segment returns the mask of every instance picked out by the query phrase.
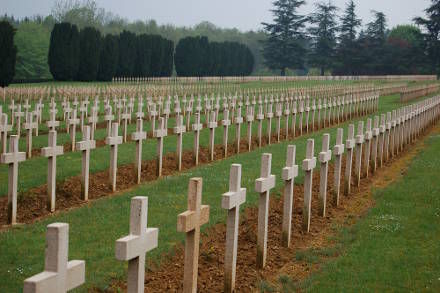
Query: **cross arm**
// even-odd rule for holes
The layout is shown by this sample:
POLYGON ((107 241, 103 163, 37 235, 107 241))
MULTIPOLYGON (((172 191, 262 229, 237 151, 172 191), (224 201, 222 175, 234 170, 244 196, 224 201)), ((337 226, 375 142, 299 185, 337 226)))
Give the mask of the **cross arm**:
MULTIPOLYGON (((197 223, 196 222, 196 215, 195 211, 187 211, 178 215, 177 231, 180 232, 188 232, 192 230, 196 227, 197 223)), ((202 205, 201 207, 200 214, 199 225, 203 225, 209 221, 209 213, 210 207, 207 205, 202 205)))
POLYGON ((310 159, 305 159, 303 160, 302 169, 305 171, 310 171, 316 167, 316 157, 314 157, 310 159))
POLYGON ((224 193, 222 196, 222 202, 221 204, 223 209, 231 209, 235 207, 237 207, 245 202, 246 198, 246 188, 240 188, 240 190, 236 192, 232 192, 232 191, 224 193))
POLYGON ((255 191, 259 193, 261 193, 265 192, 269 190, 275 186, 275 175, 270 175, 269 177, 265 178, 260 178, 256 179, 255 184, 255 191))
POLYGON ((26 156, 25 152, 19 152, 15 153, 8 153, 2 154, 0 158, 0 162, 6 164, 11 164, 11 163, 24 161, 26 160, 26 156))
POLYGON ((294 165, 291 167, 284 167, 282 170, 282 179, 285 180, 290 180, 298 176, 298 165, 294 165))
POLYGON ((329 150, 327 151, 321 152, 320 151, 319 156, 318 158, 321 163, 325 163, 329 161, 330 161, 332 152, 333 151, 329 150))
POLYGON ((95 149, 96 147, 96 141, 94 140, 87 140, 89 141, 85 141, 77 142, 76 144, 76 148, 81 151, 89 149, 95 149))
POLYGON ((127 261, 155 248, 158 246, 158 228, 147 228, 145 236, 142 237, 138 235, 131 234, 122 238, 118 239, 116 242, 115 253, 116 259, 123 261, 127 261))
POLYGON ((107 137, 105 141, 107 145, 113 145, 122 144, 122 136, 117 136, 115 137, 107 137))
POLYGON ((56 146, 54 147, 45 147, 41 149, 41 152, 42 156, 47 157, 55 156, 63 154, 63 146, 56 146))
POLYGON ((146 132, 133 132, 131 136, 133 141, 145 140, 146 138, 146 132))
POLYGON ((85 261, 79 260, 72 260, 67 263, 67 269, 66 286, 66 290, 68 291, 73 289, 85 283, 85 261))

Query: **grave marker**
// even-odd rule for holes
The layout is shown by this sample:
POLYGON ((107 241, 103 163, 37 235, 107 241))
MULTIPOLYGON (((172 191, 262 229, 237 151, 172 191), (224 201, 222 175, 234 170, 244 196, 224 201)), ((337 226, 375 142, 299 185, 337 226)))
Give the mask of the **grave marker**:
POLYGON ((295 164, 296 149, 296 145, 289 145, 287 149, 286 167, 283 168, 282 173, 282 178, 285 182, 284 191, 283 218, 282 223, 282 243, 284 247, 289 247, 291 239, 292 219, 292 215, 294 200, 293 196, 294 188, 294 180, 298 175, 298 165, 295 164))
POLYGON ((241 164, 233 164, 230 169, 229 188, 229 192, 222 194, 222 208, 227 210, 228 214, 227 219, 226 237, 225 258, 225 271, 224 292, 234 292, 235 288, 236 263, 237 257, 238 235, 240 205, 246 201, 246 188, 241 187, 241 164))
POLYGON ((354 125, 350 124, 348 128, 348 136, 346 142, 346 147, 347 151, 346 158, 346 166, 344 180, 344 195, 347 196, 350 194, 351 188, 351 181, 352 167, 353 149, 355 145, 354 134, 354 125))
POLYGON ((77 260, 68 261, 69 229, 69 225, 65 223, 54 223, 47 226, 45 257, 45 266, 44 271, 25 280, 23 290, 24 293, 31 293, 66 292, 75 288, 76 288, 85 283, 85 261, 77 260))
POLYGON ((200 226, 209 222, 209 205, 201 205, 202 197, 202 178, 191 178, 189 182, 188 193, 188 210, 178 215, 177 226, 177 231, 186 233, 185 248, 184 269, 183 292, 197 292, 198 259, 199 255, 200 226))
POLYGON ((54 130, 50 130, 48 138, 48 147, 42 148, 41 153, 43 157, 48 157, 47 186, 48 197, 47 200, 47 207, 50 212, 55 212, 56 192, 56 157, 63 154, 63 146, 57 146, 57 132, 54 130))
POLYGON ((137 196, 131 199, 130 218, 130 234, 116 241, 115 253, 116 259, 123 261, 128 261, 127 286, 127 292, 132 293, 139 293, 144 292, 145 260, 146 253, 158 246, 158 228, 147 228, 148 212, 148 197, 137 196))
POLYGON ((275 175, 271 175, 271 161, 272 155, 269 153, 264 153, 262 156, 261 168, 260 173, 260 178, 256 179, 255 184, 255 191, 259 193, 258 222, 257 249, 257 268, 261 269, 264 268, 266 262, 267 248, 268 221, 269 211, 269 200, 270 190, 275 187, 275 175))
POLYGON ((343 136, 343 128, 338 128, 337 133, 336 144, 333 149, 334 157, 335 155, 334 172, 334 180, 333 197, 333 201, 336 206, 340 205, 339 204, 340 188, 341 170, 342 164, 342 155, 344 151, 343 136))
POLYGON ((306 233, 310 231, 311 208, 312 192, 312 188, 313 170, 316 166, 316 157, 314 157, 314 139, 308 139, 307 142, 306 157, 303 161, 302 168, 305 173, 304 180, 304 196, 303 219, 303 229, 306 233))
POLYGON ((182 164, 182 154, 183 144, 182 140, 183 136, 183 133, 185 133, 186 129, 185 125, 183 123, 183 117, 179 114, 177 114, 176 122, 176 126, 173 130, 176 135, 177 133, 177 151, 178 161, 177 166, 179 171, 181 170, 182 164))
POLYGON ((112 129, 111 136, 106 137, 106 144, 110 146, 110 157, 109 178, 110 184, 112 188, 112 191, 115 192, 116 190, 117 163, 118 147, 118 145, 122 143, 122 137, 118 135, 118 131, 119 125, 117 122, 113 122, 115 123, 112 123, 112 129))
POLYGON ((136 174, 136 180, 137 184, 139 184, 141 180, 142 155, 142 146, 143 142, 147 137, 147 135, 145 131, 143 131, 143 122, 142 118, 138 118, 137 121, 136 128, 136 132, 132 133, 131 135, 131 139, 136 142, 135 166, 136 174))
POLYGON ((328 166, 328 162, 331 160, 331 156, 332 152, 329 148, 330 138, 330 134, 324 134, 322 142, 322 150, 319 154, 319 162, 321 163, 320 170, 320 178, 319 201, 320 203, 319 208, 319 212, 323 218, 326 216, 327 189, 328 166))
POLYGON ((228 129, 231 122, 229 118, 229 110, 225 109, 223 112, 223 118, 222 123, 224 131, 223 132, 223 136, 224 154, 225 159, 227 156, 228 138, 228 129))
POLYGON ((360 185, 361 174, 362 166, 362 157, 363 145, 365 138, 363 131, 364 125, 364 121, 359 121, 357 135, 355 140, 356 142, 356 146, 355 150, 356 154, 355 169, 355 175, 356 173, 355 182, 356 186, 359 187, 360 185))
POLYGON ((203 126, 200 122, 200 112, 196 112, 195 117, 196 122, 192 125, 192 129, 194 133, 194 149, 193 147, 194 161, 195 165, 197 166, 199 162, 199 151, 200 133, 201 129, 202 131, 203 126))
POLYGON ((167 136, 167 129, 165 129, 164 117, 160 117, 159 120, 159 128, 154 130, 153 133, 153 138, 154 136, 157 140, 157 176, 160 177, 162 176, 162 172, 163 152, 163 145, 164 137, 167 136))
POLYGON ((81 175, 82 195, 82 199, 86 201, 88 200, 89 180, 89 176, 90 154, 90 150, 95 149, 96 147, 96 141, 91 139, 90 135, 91 129, 90 131, 90 126, 85 126, 82 132, 82 141, 76 143, 76 148, 82 152, 82 170, 81 175))

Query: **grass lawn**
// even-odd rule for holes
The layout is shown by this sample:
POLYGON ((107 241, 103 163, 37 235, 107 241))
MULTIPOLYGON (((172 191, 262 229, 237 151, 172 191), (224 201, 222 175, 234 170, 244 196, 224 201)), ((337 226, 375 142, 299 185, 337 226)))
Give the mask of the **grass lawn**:
MULTIPOLYGON (((77 291, 83 291, 96 286, 105 290, 113 278, 124 278, 127 264, 116 260, 114 256, 114 246, 115 240, 128 234, 130 197, 140 195, 149 197, 149 227, 159 227, 159 247, 147 255, 148 259, 157 261, 163 253, 169 252, 175 244, 183 240, 184 235, 176 232, 177 214, 186 210, 186 196, 188 181, 191 177, 203 177, 203 203, 211 205, 210 224, 224 222, 227 213, 221 209, 221 194, 228 190, 229 168, 232 163, 239 163, 243 164, 242 177, 242 185, 248 189, 246 206, 256 204, 259 195, 254 191, 254 181, 259 175, 261 155, 264 152, 272 152, 272 173, 277 176, 277 191, 283 184, 280 179, 281 171, 285 164, 286 149, 288 144, 295 144, 297 148, 297 163, 304 159, 307 138, 315 138, 315 154, 321 149, 322 133, 331 133, 331 144, 334 144, 336 128, 331 128, 291 141, 264 147, 259 150, 239 155, 152 182, 142 184, 125 193, 91 202, 87 205, 70 211, 62 212, 31 225, 25 225, 0 233, 0 280, 8 280, 0 282, 0 292, 17 292, 21 290, 24 279, 43 270, 44 264, 45 234, 47 224, 55 222, 65 222, 70 224, 69 247, 69 259, 85 259, 87 284, 77 291)), ((35 174, 34 168, 40 167, 47 162, 42 158, 36 158, 22 164, 20 171, 20 182, 32 181, 32 185, 39 185, 45 182, 45 171, 40 175, 35 174)), ((78 174, 80 165, 78 153, 68 153, 58 160, 59 175, 65 177, 78 174)), ((108 151, 105 147, 94 151, 91 167, 94 172, 108 168, 108 151)), ((397 95, 381 98, 380 112, 389 111, 400 106, 397 95)), ((132 161, 134 145, 129 143, 120 147, 120 163, 127 163, 132 161)), ((151 145, 146 145, 144 157, 151 156, 155 153, 155 140, 150 140, 151 145)), ((0 174, 1 189, 8 179, 3 165, 0 174)), ((208 135, 206 129, 200 141, 207 145, 208 135)), ((175 147, 175 140, 168 143, 167 151, 172 151, 175 147)), ((192 134, 187 134, 187 145, 192 145, 192 134)), ((300 177, 295 181, 302 184, 303 174, 300 170, 300 177)), ((348 122, 338 127, 347 128, 348 122)), ((216 137, 221 138, 219 130, 216 137)))
POLYGON ((308 292, 440 292, 440 226, 438 225, 440 217, 440 195, 439 172, 440 158, 438 154, 440 149, 440 132, 437 127, 437 131, 425 139, 425 145, 421 152, 411 162, 407 172, 395 182, 384 188, 373 191, 376 205, 368 212, 367 216, 352 226, 344 228, 337 234, 335 246, 306 252, 301 257, 311 263, 321 263, 321 258, 329 255, 341 255, 326 262, 322 265, 320 270, 301 283, 296 285, 284 275, 280 279, 286 292, 298 290, 308 292))

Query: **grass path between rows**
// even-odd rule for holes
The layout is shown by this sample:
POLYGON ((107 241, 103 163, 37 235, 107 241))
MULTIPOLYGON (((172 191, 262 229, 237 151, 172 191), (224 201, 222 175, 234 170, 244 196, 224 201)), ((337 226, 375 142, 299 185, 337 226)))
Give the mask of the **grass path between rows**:
POLYGON ((276 287, 278 291, 285 292, 299 291, 304 292, 440 292, 440 185, 439 180, 440 152, 440 127, 439 126, 423 141, 424 146, 413 159, 406 170, 390 185, 372 191, 375 204, 364 217, 353 225, 342 227, 334 237, 330 237, 331 246, 318 249, 310 249, 297 254, 296 257, 306 261, 310 266, 320 266, 320 269, 301 282, 295 282, 295 276, 280 275, 277 284, 266 286, 263 292, 270 292, 276 287))
MULTIPOLYGON (((186 201, 188 181, 193 177, 203 177, 203 203, 211 205, 210 225, 225 221, 226 213, 221 207, 221 194, 227 191, 230 165, 234 163, 242 163, 242 185, 247 188, 247 202, 242 208, 256 204, 259 195, 254 191, 254 180, 259 177, 261 155, 264 151, 272 153, 272 173, 277 176, 276 190, 280 190, 283 183, 280 177, 282 169, 285 165, 287 144, 295 144, 297 148, 297 163, 304 159, 307 138, 315 138, 315 153, 320 152, 322 133, 330 133, 332 146, 335 140, 336 128, 320 131, 291 141, 274 144, 252 152, 242 154, 152 182, 142 184, 128 191, 91 202, 86 206, 59 213, 31 225, 25 225, 0 233, 0 292, 17 292, 21 290, 24 279, 43 270, 44 265, 45 234, 47 225, 54 222, 65 222, 70 224, 69 247, 69 259, 82 259, 86 261, 86 284, 77 291, 84 292, 93 287, 104 289, 115 279, 124 278, 127 264, 116 260, 114 256, 115 240, 128 234, 130 197, 140 195, 149 197, 148 226, 159 228, 159 247, 147 255, 148 260, 159 261, 161 256, 183 241, 185 235, 176 232, 177 214, 186 210, 186 201)), ((397 96, 382 100, 381 112, 398 107, 397 96)), ((300 185, 303 180, 303 173, 301 170, 297 181, 300 185)), ((346 134, 348 123, 338 126, 344 128, 346 134)))

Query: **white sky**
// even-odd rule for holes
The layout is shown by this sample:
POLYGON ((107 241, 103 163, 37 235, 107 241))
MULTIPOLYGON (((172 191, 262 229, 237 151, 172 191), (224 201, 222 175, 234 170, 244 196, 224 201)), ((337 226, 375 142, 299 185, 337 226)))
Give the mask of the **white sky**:
MULTIPOLYGON (((160 24, 173 24, 179 26, 192 26, 203 21, 209 21, 222 28, 237 28, 241 30, 255 30, 261 28, 261 22, 271 22, 272 18, 270 11, 273 0, 153 0, 96 0, 99 6, 130 20, 143 20, 154 19, 160 24)), ((390 27, 400 24, 409 24, 414 16, 424 16, 423 10, 430 4, 431 0, 355 0, 358 16, 363 19, 363 25, 371 21, 371 10, 383 11, 387 16, 390 27)), ((0 14, 11 14, 18 17, 31 16, 37 14, 45 15, 49 14, 55 0, 0 0, 0 14)), ((301 12, 308 13, 313 11, 315 0, 309 0, 301 12)), ((334 4, 340 8, 340 14, 344 9, 347 0, 331 0, 334 4)))

